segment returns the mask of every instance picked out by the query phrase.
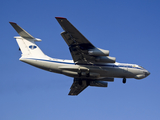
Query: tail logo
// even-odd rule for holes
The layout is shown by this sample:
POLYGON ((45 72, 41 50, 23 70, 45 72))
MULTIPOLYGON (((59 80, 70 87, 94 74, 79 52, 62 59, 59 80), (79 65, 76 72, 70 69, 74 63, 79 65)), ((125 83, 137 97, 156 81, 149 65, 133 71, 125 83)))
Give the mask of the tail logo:
POLYGON ((38 47, 34 45, 30 45, 29 48, 33 50, 34 49, 38 47))

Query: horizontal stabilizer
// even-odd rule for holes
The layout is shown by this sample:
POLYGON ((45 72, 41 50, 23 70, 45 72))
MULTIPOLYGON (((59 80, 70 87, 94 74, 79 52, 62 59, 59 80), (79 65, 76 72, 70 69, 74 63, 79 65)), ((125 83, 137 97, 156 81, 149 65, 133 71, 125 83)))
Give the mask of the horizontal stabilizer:
POLYGON ((16 23, 10 22, 10 23, 15 30, 17 31, 20 36, 16 36, 14 37, 16 40, 22 53, 22 57, 27 57, 25 58, 30 57, 46 57, 46 56, 36 44, 35 42, 37 41, 41 41, 41 39, 35 38, 32 36, 22 28, 18 25, 16 23))
POLYGON ((17 32, 21 37, 29 39, 34 39, 34 37, 27 32, 22 28, 20 26, 13 22, 9 22, 17 32))

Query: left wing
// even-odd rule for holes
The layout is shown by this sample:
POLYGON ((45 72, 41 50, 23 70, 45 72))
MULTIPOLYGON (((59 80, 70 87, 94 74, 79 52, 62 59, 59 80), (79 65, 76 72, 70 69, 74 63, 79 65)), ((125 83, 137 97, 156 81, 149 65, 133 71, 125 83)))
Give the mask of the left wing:
POLYGON ((74 81, 70 89, 70 91, 68 95, 77 95, 83 91, 83 90, 89 86, 102 87, 107 87, 108 85, 109 84, 105 81, 99 81, 102 80, 113 81, 114 79, 113 78, 109 78, 99 79, 100 80, 96 79, 86 79, 78 78, 74 78, 74 81))
POLYGON ((87 80, 82 80, 78 78, 74 78, 74 81, 70 89, 70 91, 68 95, 77 95, 81 92, 87 87, 88 87, 87 80))
POLYGON ((13 22, 9 22, 17 32, 21 37, 30 39, 34 39, 34 37, 27 32, 22 28, 20 26, 13 22))

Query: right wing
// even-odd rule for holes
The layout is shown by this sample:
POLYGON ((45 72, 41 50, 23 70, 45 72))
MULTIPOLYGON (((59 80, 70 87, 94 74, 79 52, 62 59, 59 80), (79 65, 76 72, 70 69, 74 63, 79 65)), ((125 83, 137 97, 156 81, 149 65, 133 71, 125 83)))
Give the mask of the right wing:
POLYGON ((69 47, 69 49, 71 53, 73 59, 75 63, 91 64, 96 63, 113 63, 115 62, 115 58, 111 57, 109 57, 109 52, 110 51, 97 48, 84 37, 69 21, 65 18, 60 17, 56 17, 57 20, 63 29, 65 31, 61 33, 61 34, 63 38, 69 47))
POLYGON ((64 35, 64 37, 66 37, 69 39, 65 39, 65 40, 69 47, 70 46, 74 45, 76 44, 77 46, 77 44, 81 46, 82 47, 84 48, 82 49, 91 49, 96 47, 82 35, 66 18, 59 17, 56 17, 57 20, 65 32, 60 33, 64 35))
MULTIPOLYGON (((69 47, 72 57, 75 63, 76 62, 83 63, 87 63, 88 61, 88 56, 87 54, 89 49, 93 49, 96 47, 86 39, 72 24, 65 18, 60 17, 56 17, 57 20, 63 29, 65 31, 61 33, 62 36, 69 47)), ((90 55, 89 57, 91 57, 90 55)))

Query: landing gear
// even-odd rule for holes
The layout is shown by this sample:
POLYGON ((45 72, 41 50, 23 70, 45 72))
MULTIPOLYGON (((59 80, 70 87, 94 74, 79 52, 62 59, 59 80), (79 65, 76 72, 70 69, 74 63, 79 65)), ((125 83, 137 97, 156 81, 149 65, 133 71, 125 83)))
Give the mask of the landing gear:
POLYGON ((80 69, 77 71, 78 77, 90 77, 90 73, 89 69, 86 71, 81 71, 80 69))
POLYGON ((126 78, 123 78, 123 81, 122 81, 125 85, 126 81, 126 78))
POLYGON ((82 75, 80 70, 78 70, 78 76, 81 77, 81 75, 82 75))
POLYGON ((86 72, 86 77, 89 77, 90 75, 89 71, 86 72))

